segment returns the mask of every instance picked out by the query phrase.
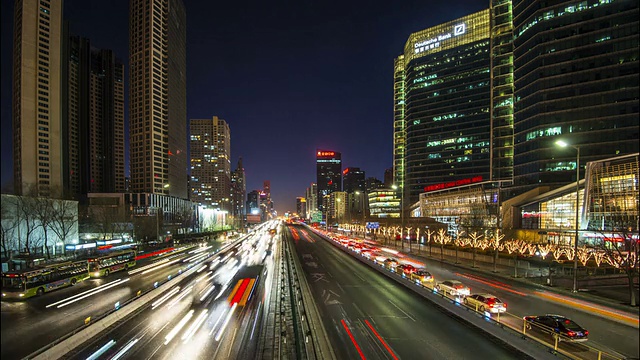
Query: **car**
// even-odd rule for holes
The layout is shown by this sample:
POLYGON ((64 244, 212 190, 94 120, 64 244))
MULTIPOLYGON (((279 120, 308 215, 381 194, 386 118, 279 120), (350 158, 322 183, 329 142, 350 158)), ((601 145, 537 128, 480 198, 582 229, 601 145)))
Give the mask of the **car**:
POLYGON ((387 269, 391 270, 395 268, 398 264, 398 262, 396 259, 392 258, 386 258, 388 259, 384 260, 383 264, 387 269))
POLYGON ((466 296, 470 295, 470 289, 463 284, 459 281, 455 280, 447 280, 436 284, 435 288, 438 292, 442 292, 445 294, 449 294, 453 296, 466 296))
POLYGON ((558 334, 562 335, 559 340, 567 340, 574 342, 582 342, 587 341, 589 332, 576 323, 572 320, 560 315, 547 314, 542 316, 525 316, 524 319, 527 323, 527 328, 530 329, 534 328, 540 331, 552 334, 558 334))
POLYGON ((402 275, 406 277, 410 276, 410 274, 411 274, 417 270, 415 267, 409 264, 404 264, 398 267, 401 268, 402 272, 402 275))
POLYGON ((421 285, 422 285, 426 283, 433 283, 434 279, 432 275, 427 271, 422 269, 419 269, 414 272, 410 274, 410 279, 416 282, 416 284, 421 285))
POLYGON ((501 313, 506 312, 507 304, 501 301, 500 299, 493 295, 484 293, 486 294, 473 294, 468 296, 464 298, 464 303, 470 307, 474 308, 483 313, 487 311, 491 313, 501 313))

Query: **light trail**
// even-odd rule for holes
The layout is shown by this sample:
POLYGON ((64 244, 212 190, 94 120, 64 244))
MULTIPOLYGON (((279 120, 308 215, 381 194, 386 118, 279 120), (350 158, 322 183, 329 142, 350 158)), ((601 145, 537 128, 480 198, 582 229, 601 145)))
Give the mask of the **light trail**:
POLYGON ((181 259, 179 259, 153 267, 142 272, 142 275, 146 274, 159 269, 173 264, 181 261, 181 259))
POLYGON ((193 315, 194 311, 195 310, 190 310, 181 320, 170 332, 165 338, 164 346, 165 345, 167 345, 184 326, 189 320, 193 315))
POLYGON ((114 340, 111 340, 108 342, 95 352, 86 359, 88 360, 95 360, 97 359, 116 343, 114 340))
POLYGON ((112 282, 111 285, 102 288, 98 290, 72 300, 61 304, 57 306, 57 308, 61 308, 83 299, 94 295, 110 288, 124 283, 130 280, 130 278, 120 281, 116 282, 112 282))
POLYGON ((46 308, 50 308, 51 307, 70 300, 83 295, 97 290, 103 287, 105 287, 111 284, 121 281, 121 279, 117 279, 117 280, 99 286, 83 292, 64 299, 48 305, 47 304, 46 308))
POLYGON ((176 287, 171 290, 161 298, 152 303, 152 310, 154 310, 161 305, 169 298, 180 291, 180 286, 176 287))
POLYGON ((346 324, 345 320, 343 319, 342 318, 341 322, 343 326, 351 340, 360 356, 362 360, 366 360, 366 359, 360 347, 359 346, 350 330, 346 324))
POLYGON ((373 327, 368 320, 365 319, 365 321, 366 325, 370 328, 375 335, 384 346, 393 358, 393 359, 398 360, 398 358, 397 357, 389 346, 379 334, 373 327))
POLYGON ((121 357, 139 341, 137 338, 130 342, 113 357, 109 360, 117 360, 121 357))
POLYGON ((233 314, 237 306, 237 303, 234 303, 226 317, 224 322, 220 330, 217 334, 215 338, 216 341, 219 341, 221 338, 233 314))
POLYGON ((187 343, 189 340, 202 324, 206 318, 206 317, 208 310, 206 309, 205 308, 188 329, 182 337, 183 343, 187 343))
POLYGON ((167 305, 167 309, 170 309, 181 300, 188 295, 193 288, 193 286, 189 286, 188 288, 184 289, 183 288, 182 294, 175 299, 167 305))

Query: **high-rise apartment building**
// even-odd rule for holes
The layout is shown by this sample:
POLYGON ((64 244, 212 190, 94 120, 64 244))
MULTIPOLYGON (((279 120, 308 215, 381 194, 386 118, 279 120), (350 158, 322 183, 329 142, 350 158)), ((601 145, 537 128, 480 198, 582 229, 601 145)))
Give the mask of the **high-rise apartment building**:
POLYGON ((61 76, 62 56, 63 5, 62 1, 39 0, 16 0, 14 5, 12 122, 13 132, 14 187, 17 194, 24 194, 34 186, 39 196, 52 196, 54 191, 60 191, 63 187, 64 152, 63 145, 64 141, 62 111, 62 80, 61 76))
POLYGON ((306 190, 305 197, 307 201, 307 206, 306 204, 307 212, 307 218, 311 219, 312 215, 318 210, 318 197, 317 184, 311 182, 310 186, 306 190))
POLYGON ((186 199, 188 191, 185 176, 187 169, 187 141, 186 94, 186 14, 183 2, 179 0, 130 0, 129 44, 130 86, 129 91, 131 192, 164 194, 186 199))
POLYGON ((211 119, 191 119, 190 124, 191 139, 190 143, 191 157, 191 200, 209 208, 224 210, 232 213, 231 198, 230 131, 228 122, 215 116, 211 119))
POLYGON ((302 197, 297 197, 296 200, 296 212, 299 217, 303 219, 307 217, 307 203, 306 198, 302 197))
POLYGON ((394 84, 395 98, 394 130, 395 134, 394 163, 396 179, 403 190, 406 204, 415 202, 427 185, 466 179, 479 176, 488 180, 490 173, 490 140, 491 136, 490 107, 490 13, 488 9, 411 34, 405 45, 403 56, 396 59, 394 72, 397 84, 404 76, 404 86, 394 84))
POLYGON ((574 149, 556 147, 555 142, 560 139, 580 149, 580 178, 584 177, 584 165, 589 162, 639 151, 639 37, 639 1, 556 1, 552 2, 513 0, 513 9, 515 101, 514 148, 514 185, 518 194, 543 184, 555 188, 576 181, 577 153, 574 149))
POLYGON ((89 39, 67 34, 68 25, 65 25, 65 43, 63 51, 63 68, 65 101, 62 106, 63 110, 64 128, 64 177, 66 189, 78 198, 85 197, 87 193, 112 193, 125 191, 124 96, 124 65, 111 50, 91 48, 89 39))
MULTIPOLYGON (((323 199, 325 195, 328 195, 333 192, 342 190, 342 180, 341 153, 339 152, 328 150, 316 150, 316 157, 317 183, 318 199, 323 199)), ((318 205, 320 210, 325 211, 321 208, 323 202, 319 200, 318 205)))
POLYGON ((348 167, 343 170, 343 190, 348 193, 352 193, 358 191, 362 192, 366 191, 365 176, 365 172, 356 167, 348 167))

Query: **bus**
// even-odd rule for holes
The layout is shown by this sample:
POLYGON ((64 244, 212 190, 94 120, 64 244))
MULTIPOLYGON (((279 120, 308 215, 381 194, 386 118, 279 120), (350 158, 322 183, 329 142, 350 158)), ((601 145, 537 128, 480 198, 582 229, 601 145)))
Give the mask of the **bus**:
POLYGON ((60 288, 74 285, 79 282, 89 278, 89 276, 86 259, 79 261, 70 261, 46 265, 24 270, 8 272, 2 274, 2 299, 25 299, 36 295, 40 296, 47 292, 60 288))
POLYGON ((136 265, 136 251, 132 248, 127 250, 119 251, 97 256, 88 259, 88 270, 91 277, 96 278, 107 276, 114 271, 126 270, 136 265))

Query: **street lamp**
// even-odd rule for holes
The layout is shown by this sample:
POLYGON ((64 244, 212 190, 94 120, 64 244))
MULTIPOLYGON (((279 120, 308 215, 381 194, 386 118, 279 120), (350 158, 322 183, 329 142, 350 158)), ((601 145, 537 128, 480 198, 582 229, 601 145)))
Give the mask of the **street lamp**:
MULTIPOLYGON (((404 251, 404 237, 403 233, 404 229, 404 212, 403 201, 404 193, 402 190, 401 186, 395 185, 395 184, 391 187, 395 190, 401 189, 400 190, 400 208, 401 228, 401 243, 402 251, 404 251)), ((409 252, 411 252, 411 240, 409 240, 409 252)))
POLYGON ((578 253, 579 223, 579 190, 580 168, 580 146, 571 145, 562 140, 558 140, 555 144, 560 147, 571 147, 575 149, 577 153, 576 160, 576 193, 575 216, 575 228, 574 251, 574 261, 573 284, 573 293, 578 291, 577 283, 578 253))

